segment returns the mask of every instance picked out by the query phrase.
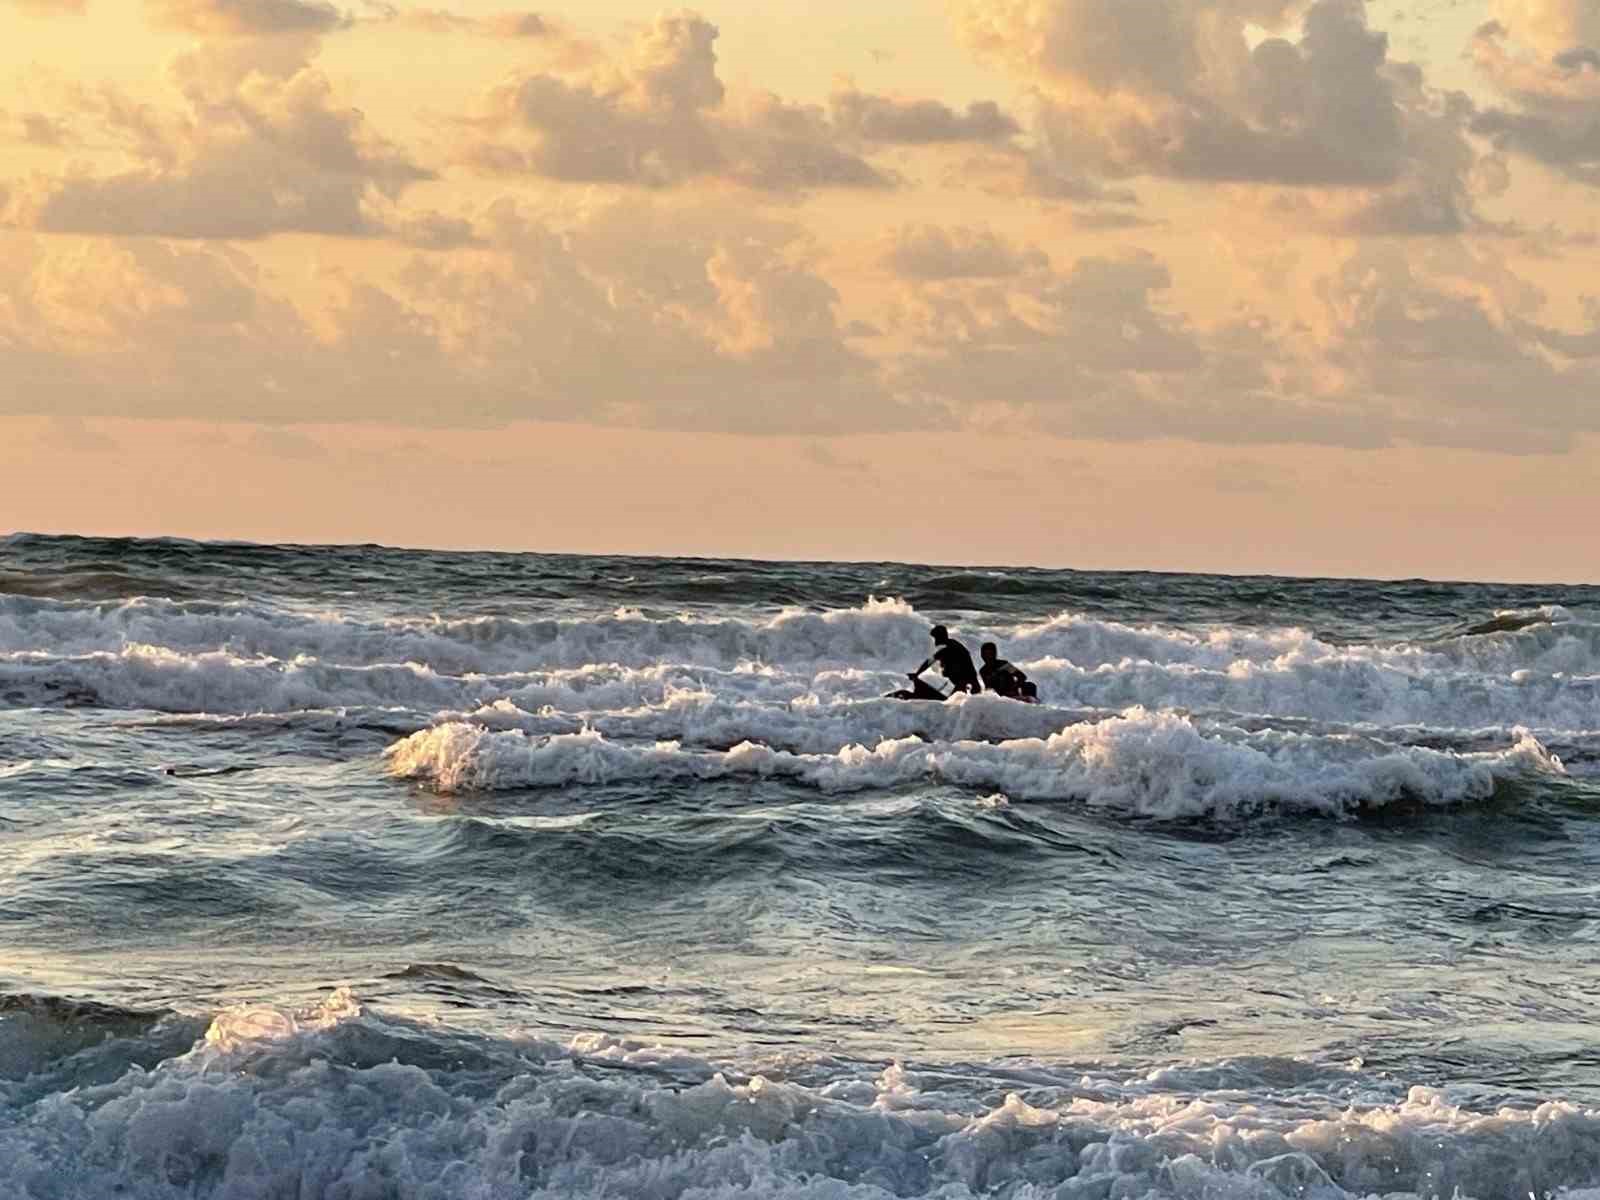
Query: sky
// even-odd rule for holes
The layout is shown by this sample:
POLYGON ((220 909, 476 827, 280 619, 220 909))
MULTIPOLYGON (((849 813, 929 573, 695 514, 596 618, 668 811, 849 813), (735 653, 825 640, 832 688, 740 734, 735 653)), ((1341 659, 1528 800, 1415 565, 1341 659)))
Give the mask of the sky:
POLYGON ((0 0, 0 529, 454 547, 1600 583, 1600 0, 707 0, 694 9, 605 0, 520 9, 478 0, 432 5, 326 0, 0 0))

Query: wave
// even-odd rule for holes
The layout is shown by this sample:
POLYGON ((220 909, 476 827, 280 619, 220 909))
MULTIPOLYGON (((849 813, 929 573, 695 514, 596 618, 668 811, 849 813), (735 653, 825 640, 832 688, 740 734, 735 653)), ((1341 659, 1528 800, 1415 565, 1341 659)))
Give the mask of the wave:
POLYGON ((1486 799, 1506 780, 1565 774, 1559 761, 1525 730, 1506 751, 1465 754, 1272 732, 1206 737, 1184 716, 1133 709, 1120 717, 1070 726, 1047 737, 994 743, 928 743, 919 738, 884 739, 871 748, 852 744, 833 754, 797 754, 747 742, 722 752, 689 750, 672 741, 646 747, 611 742, 596 730, 536 737, 517 731, 493 732, 481 725, 453 721, 412 735, 385 751, 391 773, 448 792, 742 777, 787 779, 833 793, 936 782, 1029 800, 1074 800, 1127 815, 1164 819, 1207 817, 1233 819, 1268 810, 1340 815, 1408 800, 1434 806, 1486 799))
POLYGON ((1491 618, 1471 623, 1447 637, 1480 637, 1503 633, 1513 633, 1536 626, 1570 622, 1573 614, 1560 605, 1543 605, 1532 609, 1510 609, 1496 610, 1491 618))
POLYGON ((928 651, 928 623, 901 600, 870 600, 860 608, 820 613, 790 611, 764 621, 683 616, 656 619, 627 607, 598 617, 557 619, 490 617, 365 620, 337 614, 306 614, 247 603, 178 603, 162 600, 135 600, 114 606, 0 598, 0 653, 42 652, 60 656, 116 652, 130 644, 152 645, 182 652, 224 650, 236 656, 318 660, 347 666, 414 662, 443 673, 498 673, 610 663, 638 667, 665 661, 728 668, 747 662, 848 666, 864 663, 914 663, 928 651))
POLYGON ((191 595, 189 588, 171 579, 130 573, 113 565, 58 571, 0 571, 0 594, 32 598, 105 600, 149 596, 180 598, 191 595))
MULTIPOLYGON (((598 617, 531 620, 504 617, 365 620, 348 615, 292 612, 258 605, 137 600, 109 605, 0 597, 0 702, 15 706, 84 705, 227 714, 342 708, 398 708, 419 715, 469 711, 503 700, 532 713, 549 707, 585 720, 620 709, 667 705, 681 692, 705 692, 724 702, 814 709, 869 701, 902 682, 898 672, 928 650, 925 619, 901 601, 885 600, 823 614, 787 612, 768 619, 651 617, 629 609, 598 617)), ((1438 729, 1523 726, 1566 731, 1593 730, 1600 705, 1600 629, 1548 609, 1544 619, 1507 631, 1458 636, 1439 643, 1334 645, 1298 628, 1193 631, 1155 625, 1135 626, 1069 614, 1033 624, 959 630, 972 641, 991 638, 1028 670, 1058 709, 1114 711, 1133 705, 1347 723, 1426 726, 1438 729)), ((877 713, 851 736, 894 732, 895 722, 877 713)))
POLYGON ((1255 1200, 1278 1197, 1583 1195, 1565 1189, 1592 1185, 1600 1153, 1600 1114, 1563 1102, 1476 1112, 1428 1086, 1405 1087, 1352 1067, 1263 1058, 1149 1072, 1022 1063, 905 1066, 797 1053, 716 1062, 683 1050, 585 1033, 566 1040, 476 1037, 367 1009, 343 988, 309 1009, 259 1005, 220 1012, 192 1048, 155 1066, 8 1113, 0 1123, 0 1155, 22 1197, 71 1194, 203 1198, 229 1196, 384 1197, 637 1195, 676 1200, 710 1196, 850 1200, 997 1195, 1011 1198, 1126 1196, 1255 1200))
POLYGON ((206 1022, 165 1009, 138 1009, 88 1000, 27 992, 0 993, 0 1097, 16 1101, 35 1101, 56 1092, 104 1084, 123 1076, 131 1069, 147 1069, 190 1048, 206 1022))
MULTIPOLYGON (((308 657, 348 665, 417 662, 446 673, 493 673, 611 663, 635 667, 665 661, 724 668, 751 662, 810 668, 913 663, 927 653, 930 620, 902 600, 870 598, 858 607, 813 612, 790 609, 764 620, 690 615, 648 616, 636 608, 619 608, 609 614, 546 619, 494 616, 363 619, 346 613, 293 611, 260 603, 136 598, 116 604, 0 596, 0 653, 42 652, 63 655, 116 651, 127 644, 149 644, 186 652, 223 648, 237 655, 291 659, 308 657)), ((1086 670, 1132 663, 1225 670, 1237 663, 1281 665, 1347 660, 1420 673, 1454 668, 1507 674, 1519 670, 1573 674, 1600 673, 1600 624, 1575 618, 1564 609, 1549 606, 1534 613, 1508 613, 1449 637, 1414 643, 1335 643, 1294 625, 1262 629, 1218 625, 1195 630, 1160 624, 1130 624, 1069 612, 1036 623, 951 625, 969 644, 998 639, 1006 656, 1019 661, 1061 660, 1086 670)))

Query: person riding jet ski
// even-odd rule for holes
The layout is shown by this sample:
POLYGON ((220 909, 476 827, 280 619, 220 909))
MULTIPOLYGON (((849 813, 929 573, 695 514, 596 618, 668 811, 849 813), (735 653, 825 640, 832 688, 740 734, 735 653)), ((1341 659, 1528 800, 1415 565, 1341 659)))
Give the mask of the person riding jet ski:
POLYGON ((1038 702, 1037 686, 1028 679, 1024 672, 1006 660, 998 658, 997 645, 992 642, 985 642, 980 647, 980 655, 983 663, 979 672, 984 687, 1001 696, 1026 702, 1038 702))
POLYGON ((912 688, 889 694, 897 699, 947 699, 958 692, 978 693, 984 690, 969 651, 961 643, 950 638, 945 625, 936 625, 929 630, 936 647, 935 651, 921 666, 908 674, 913 683, 912 688), (942 675, 952 684, 952 691, 947 695, 921 679, 922 673, 937 664, 942 675))

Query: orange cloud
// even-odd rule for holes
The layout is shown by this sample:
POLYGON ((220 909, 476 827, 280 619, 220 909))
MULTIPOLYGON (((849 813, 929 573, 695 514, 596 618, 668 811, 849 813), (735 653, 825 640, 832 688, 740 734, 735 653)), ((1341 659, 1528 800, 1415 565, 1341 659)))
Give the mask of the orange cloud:
POLYGON ((1087 196, 1086 172, 1115 177, 1154 175, 1189 181, 1273 184, 1305 189, 1361 189, 1369 199, 1348 217, 1349 228, 1366 232, 1455 233, 1477 223, 1470 178, 1476 155, 1467 137, 1471 106, 1429 89, 1418 69, 1389 59, 1386 34, 1369 28, 1363 0, 1005 0, 998 4, 974 1, 961 10, 961 30, 974 49, 1023 77, 1041 94, 1027 179, 1044 195, 1063 186, 1072 199, 1087 196), (1298 41, 1286 35, 1298 21, 1298 41))
POLYGON ((327 76, 309 64, 315 42, 293 37, 206 45, 175 60, 171 75, 187 103, 187 110, 163 114, 105 87, 79 101, 111 136, 122 139, 140 163, 129 170, 104 175, 77 168, 54 178, 36 178, 13 198, 12 216, 18 223, 46 232, 189 238, 257 238, 285 232, 310 232, 349 237, 371 236, 386 229, 375 210, 433 174, 375 133, 358 110, 340 103, 327 76))
POLYGON ((465 123, 478 134, 462 157, 479 169, 572 182, 668 187, 698 179, 721 180, 773 192, 798 192, 818 188, 885 188, 897 183, 891 173, 872 162, 869 154, 887 144, 930 145, 965 142, 1003 142, 1018 133, 1019 125, 991 102, 974 103, 962 113, 936 101, 879 97, 848 88, 835 92, 827 109, 791 103, 763 91, 731 101, 717 72, 716 27, 696 14, 663 15, 639 33, 627 55, 572 73, 527 73, 491 91, 480 115, 465 123))

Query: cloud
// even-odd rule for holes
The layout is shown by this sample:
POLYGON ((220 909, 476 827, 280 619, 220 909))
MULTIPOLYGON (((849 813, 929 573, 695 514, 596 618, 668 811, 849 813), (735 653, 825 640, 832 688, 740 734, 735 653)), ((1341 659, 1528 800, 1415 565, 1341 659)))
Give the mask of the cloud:
POLYGON ((549 17, 533 11, 508 11, 484 17, 469 16, 438 8, 408 8, 390 11, 386 19, 394 21, 404 27, 422 32, 445 34, 462 33, 503 39, 550 38, 562 33, 561 27, 549 17))
POLYGON ((0 367, 8 381, 0 412, 193 417, 284 423, 341 420, 480 427, 516 420, 554 420, 661 429, 822 434, 921 427, 928 414, 886 393, 877 361, 852 348, 838 314, 839 294, 814 266, 815 250, 797 227, 753 218, 736 207, 623 204, 591 209, 557 232, 502 202, 483 218, 484 244, 471 255, 418 257, 394 280, 323 273, 319 297, 289 304, 242 251, 152 240, 93 245, 47 239, 28 261, 7 264, 0 291, 15 302, 0 306, 0 367))
POLYGON ((19 120, 24 141, 32 145, 43 147, 60 147, 69 140, 69 132, 65 123, 58 118, 37 112, 29 112, 20 115, 19 120))
POLYGON ((1600 297, 1589 295, 1582 297, 1582 307, 1588 327, 1576 333, 1530 321, 1520 324, 1521 331, 1551 353, 1567 361, 1600 360, 1600 297))
MULTIPOLYGON (((482 215, 471 255, 420 254, 392 278, 324 271, 315 296, 286 300, 244 250, 142 238, 111 244, 22 238, 0 268, 0 413, 236 419, 277 425, 337 421, 471 428, 538 419, 618 427, 834 437, 855 433, 960 428, 1129 441, 1180 439, 1212 445, 1286 443, 1362 448, 1404 443, 1515 453, 1558 453, 1600 426, 1600 301, 1580 324, 1559 327, 1544 316, 1545 298, 1486 250, 1446 240, 1390 240, 1361 247, 1317 285, 1323 316, 1310 326, 1242 311, 1223 319, 1199 320, 1176 305, 1168 267, 1145 252, 1087 256, 1058 268, 1037 251, 981 229, 906 227, 885 242, 898 296, 882 308, 882 332, 842 320, 843 297, 820 269, 823 253, 800 228, 729 203, 649 198, 585 205, 554 227, 503 201, 482 215)), ((294 452, 286 441, 262 452, 294 452)))
MULTIPOLYGON (((1490 107, 1475 116, 1472 131, 1489 139, 1502 152, 1525 156, 1588 186, 1600 186, 1600 53, 1591 45, 1566 45, 1548 58, 1528 53, 1526 48, 1511 41, 1513 29, 1496 20, 1479 27, 1469 49, 1476 68, 1511 102, 1510 107, 1490 107)), ((1547 7, 1501 5, 1523 19, 1515 27, 1536 47, 1548 48, 1576 36, 1600 37, 1600 18, 1567 3, 1552 3, 1547 7)))
POLYGON ((387 235, 400 242, 423 249, 440 251, 483 245, 482 241, 469 218, 441 213, 436 211, 414 212, 396 210, 385 217, 383 222, 387 235))
POLYGON ((1441 242, 1441 251, 1411 256, 1395 245, 1374 244, 1360 249, 1321 289, 1333 319, 1329 360, 1346 373, 1345 392, 1368 397, 1382 408, 1394 438, 1423 444, 1515 453, 1545 453, 1570 450, 1577 435, 1600 430, 1600 406, 1592 398, 1600 378, 1592 369, 1559 365, 1540 350, 1538 331, 1522 316, 1541 305, 1544 297, 1505 271, 1496 259, 1441 242))
POLYGON ((1600 426, 1600 301, 1592 309, 1588 329, 1556 332, 1529 319, 1545 300, 1494 257, 1443 241, 1375 243, 1359 250, 1318 286, 1328 316, 1319 329, 1279 322, 1248 312, 1205 325, 1169 307, 1170 275, 1161 261, 1142 253, 1082 258, 1065 270, 1041 267, 1012 276, 915 276, 907 272, 898 333, 916 348, 886 364, 893 387, 969 426, 1127 441, 1172 438, 1215 444, 1291 443, 1360 448, 1406 443, 1517 453, 1560 453, 1600 426))
POLYGON ((1039 84, 1046 99, 1043 116, 1061 141, 1093 155, 1103 170, 1117 174, 1162 173, 1181 177, 1307 184, 1375 184, 1395 179, 1404 161, 1402 120, 1385 73, 1386 38, 1367 28, 1362 7, 1356 0, 1319 0, 1307 10, 1299 44, 1275 35, 1249 47, 1247 25, 1280 30, 1298 5, 1247 0, 1014 0, 998 5, 973 3, 966 11, 965 34, 978 48, 1039 84))
POLYGON ((1556 59, 1576 48, 1600 46, 1600 9, 1590 0, 1491 0, 1490 8, 1494 23, 1516 40, 1535 49, 1544 57, 1556 59))
POLYGON ((961 31, 978 52, 1019 74, 1039 95, 1029 167, 1029 190, 1048 195, 1058 179, 1070 199, 1087 200, 1095 178, 1147 175, 1192 181, 1261 184, 1366 195, 1360 203, 1332 195, 1346 232, 1457 233, 1476 224, 1469 181, 1475 153, 1466 135, 1471 105, 1428 87, 1417 68, 1389 59, 1387 35, 1369 27, 1361 0, 973 0, 961 12, 961 31))
POLYGON ((1088 172, 1071 157, 1073 151, 1057 144, 1048 128, 1036 127, 1026 139, 978 147, 946 169, 942 183, 952 189, 977 188, 999 199, 1036 198, 1048 201, 1095 205, 1138 205, 1138 196, 1129 188, 1112 186, 1088 172))
POLYGON ((883 146, 1005 142, 1017 133, 1017 123, 992 103, 979 102, 960 112, 936 102, 885 98, 847 88, 834 93, 828 108, 793 103, 764 91, 730 97, 717 73, 716 27, 696 14, 663 15, 640 33, 624 57, 575 70, 524 74, 490 91, 478 113, 462 122, 470 136, 462 158, 479 169, 571 182, 667 188, 698 180, 716 180, 772 192, 793 193, 819 188, 881 189, 896 185, 897 179, 867 156, 883 146))
POLYGON ((374 210, 397 200, 408 187, 433 175, 373 131, 360 111, 341 104, 326 76, 308 63, 316 42, 299 37, 207 44, 175 60, 170 77, 186 101, 187 110, 163 114, 107 88, 83 95, 79 103, 110 137, 120 140, 142 164, 116 174, 96 175, 79 166, 58 177, 33 179, 13 200, 12 218, 22 225, 46 232, 194 238, 251 239, 290 231, 363 238, 385 232, 374 210))
POLYGON ((1132 253, 1116 257, 1085 257, 1065 271, 1038 271, 1010 280, 946 280, 916 284, 907 298, 906 332, 915 337, 920 349, 894 365, 895 384, 928 404, 941 405, 970 423, 1114 440, 1184 437, 1202 441, 1328 441, 1369 444, 1370 436, 1339 427, 1333 405, 1297 391, 1285 348, 1270 325, 1238 322, 1205 332, 1159 302, 1172 283, 1167 267, 1148 254, 1132 253), (1285 363, 1275 375, 1266 364, 1285 363))
POLYGON ((1036 248, 1018 249, 991 231, 960 227, 949 231, 937 226, 904 226, 890 237, 883 261, 895 274, 908 279, 932 279, 1002 277, 1048 267, 1048 257, 1036 248))
POLYGON ((869 142, 912 144, 1007 141, 1021 132, 1020 124, 991 101, 972 102, 963 113, 934 100, 900 99, 874 95, 849 87, 835 91, 829 100, 830 117, 836 130, 869 142))
POLYGON ((323 0, 145 0, 147 13, 153 24, 206 36, 251 36, 296 33, 320 33, 335 29, 346 22, 338 9, 323 0))
POLYGON ((71 127, 64 118, 37 111, 27 111, 14 114, 0 108, 0 140, 10 140, 40 148, 53 149, 60 148, 75 140, 71 127))
POLYGON ((1093 207, 1076 210, 1072 216, 1073 227, 1088 230, 1110 230, 1142 228, 1165 224, 1162 220, 1145 216, 1140 213, 1123 209, 1093 207))
POLYGON ((11 302, 0 306, 0 368, 9 382, 0 399, 0 412, 83 418, 119 416, 241 419, 296 399, 308 417, 315 412, 317 358, 310 329, 289 307, 264 295, 253 267, 239 255, 138 240, 117 248, 52 241, 7 267, 0 290, 11 302))

